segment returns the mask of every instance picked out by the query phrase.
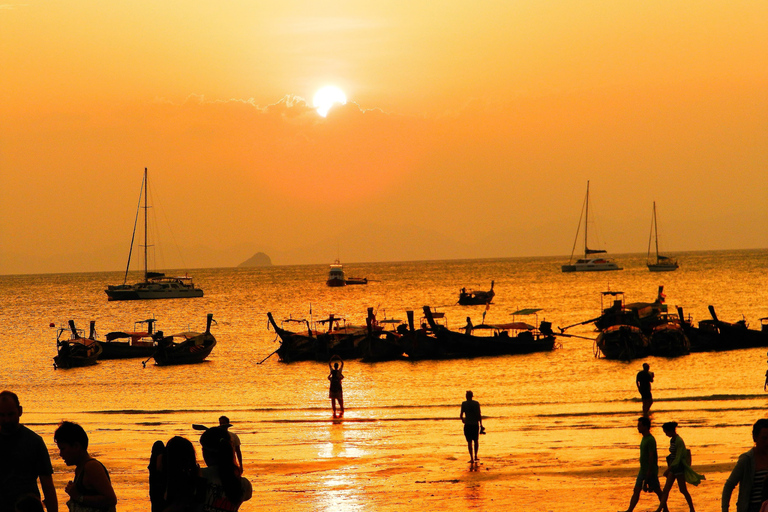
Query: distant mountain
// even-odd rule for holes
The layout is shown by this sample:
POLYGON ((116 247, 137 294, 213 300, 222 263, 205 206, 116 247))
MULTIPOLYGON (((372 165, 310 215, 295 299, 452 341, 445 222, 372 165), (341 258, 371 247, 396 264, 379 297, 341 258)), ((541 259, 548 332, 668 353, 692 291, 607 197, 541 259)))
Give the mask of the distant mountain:
POLYGON ((244 262, 239 264, 238 267, 253 267, 272 266, 272 262, 269 256, 261 252, 259 252, 244 262))

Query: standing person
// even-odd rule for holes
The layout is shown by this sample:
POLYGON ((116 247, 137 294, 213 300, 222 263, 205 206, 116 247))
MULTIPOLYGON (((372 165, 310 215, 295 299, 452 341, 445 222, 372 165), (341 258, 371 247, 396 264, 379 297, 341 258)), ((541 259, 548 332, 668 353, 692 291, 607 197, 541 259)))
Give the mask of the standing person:
POLYGON ((17 501, 21 500, 26 496, 33 496, 39 500, 40 494, 37 482, 39 478, 44 498, 43 502, 48 512, 58 512, 58 502, 52 476, 53 470, 48 450, 42 438, 27 427, 19 423, 23 412, 18 396, 10 391, 1 391, 0 399, 0 512, 13 512, 17 501))
POLYGON ((643 437, 640 444, 640 467, 633 492, 627 512, 632 512, 638 503, 641 491, 650 492, 654 492, 658 496, 660 504, 659 508, 665 512, 669 512, 667 506, 662 500, 662 493, 658 477, 658 457, 656 440, 650 432, 651 422, 647 416, 643 416, 638 419, 637 430, 643 437))
POLYGON ((465 327, 464 326, 465 334, 467 335, 471 335, 474 328, 473 324, 470 317, 467 317, 467 323, 465 327))
POLYGON ((67 466, 75 465, 75 478, 65 486, 65 492, 71 497, 67 504, 71 512, 85 511, 92 512, 96 511, 115 512, 117 500, 108 472, 102 463, 90 456, 87 450, 89 442, 87 434, 80 425, 67 421, 63 421, 54 433, 54 441, 58 446, 60 455, 67 466))
POLYGON ((241 442, 238 436, 233 432, 228 429, 232 426, 228 417, 226 416, 221 416, 219 419, 219 426, 227 430, 232 442, 240 469, 242 474, 244 471, 243 462, 241 450, 241 442))
POLYGON ((252 497, 252 487, 250 482, 241 476, 240 470, 235 463, 235 456, 228 431, 220 427, 214 427, 207 430, 201 435, 200 440, 202 447, 203 458, 207 467, 201 470, 203 488, 202 505, 201 512, 236 512, 242 503, 252 497))
POLYGON ((678 484, 678 488, 685 498, 688 504, 690 512, 695 512, 691 496, 687 489, 686 480, 697 486, 703 477, 697 474, 690 468, 689 453, 682 438, 675 432, 678 425, 676 422, 667 422, 662 425, 663 432, 670 438, 670 453, 667 457, 668 468, 665 472, 666 480, 662 493, 662 500, 660 505, 656 512, 660 512, 666 504, 669 494, 676 479, 678 484))
POLYGON ((334 355, 329 361, 330 375, 329 373, 328 380, 330 381, 329 398, 331 399, 333 414, 333 418, 342 417, 344 413, 344 406, 342 385, 341 381, 344 379, 343 370, 344 362, 338 355, 334 355), (336 402, 338 402, 340 410, 338 417, 336 411, 336 402))
POLYGON ((762 418, 755 423, 752 430, 752 435, 755 446, 747 452, 739 456, 738 462, 727 479, 723 489, 721 506, 722 512, 728 512, 733 490, 738 485, 739 489, 736 507, 737 512, 756 512, 760 510, 762 502, 766 499, 765 490, 766 477, 768 476, 768 419, 762 418))
POLYGON ((479 434, 484 432, 484 428, 482 424, 482 419, 481 408, 479 402, 473 399, 473 392, 469 389, 466 393, 466 400, 461 405, 460 418, 464 425, 464 435, 467 442, 470 459, 469 463, 472 464, 478 460, 479 438, 479 434))
POLYGON ((649 371, 650 367, 648 363, 643 363, 643 370, 638 373, 636 377, 636 385, 641 396, 643 407, 643 416, 649 417, 650 412, 650 408, 653 402, 651 390, 651 384, 654 380, 654 373, 649 371))
POLYGON ((159 440, 152 445, 150 460, 148 465, 149 475, 149 495, 151 506, 151 512, 162 512, 165 507, 165 498, 166 476, 163 466, 163 462, 165 451, 165 446, 163 442, 159 440))
POLYGON ((165 488, 164 496, 165 506, 162 512, 191 512, 197 510, 199 497, 197 494, 198 486, 201 482, 200 469, 197 463, 194 445, 187 438, 175 436, 167 442, 162 463, 167 482, 165 488))

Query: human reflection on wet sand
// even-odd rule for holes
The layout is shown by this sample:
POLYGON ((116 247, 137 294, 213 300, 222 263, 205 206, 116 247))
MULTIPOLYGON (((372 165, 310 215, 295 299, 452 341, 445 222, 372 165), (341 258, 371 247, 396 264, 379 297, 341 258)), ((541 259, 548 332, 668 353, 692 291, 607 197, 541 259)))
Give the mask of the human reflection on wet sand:
MULTIPOLYGON (((364 510, 363 498, 360 494, 353 473, 348 471, 349 470, 343 465, 319 479, 315 490, 316 506, 313 510, 335 512, 356 512, 364 510)), ((350 441, 347 437, 351 432, 346 427, 343 421, 334 421, 328 425, 329 442, 322 447, 318 455, 323 458, 336 458, 353 457, 356 450, 348 450, 350 441)))
MULTIPOLYGON (((475 480, 474 475, 472 475, 467 477, 464 483, 464 498, 466 502, 467 509, 472 509, 479 510, 483 508, 483 498, 482 500, 483 489, 482 482, 475 480)), ((477 465, 473 465, 473 468, 469 468, 472 473, 478 471, 477 465)))

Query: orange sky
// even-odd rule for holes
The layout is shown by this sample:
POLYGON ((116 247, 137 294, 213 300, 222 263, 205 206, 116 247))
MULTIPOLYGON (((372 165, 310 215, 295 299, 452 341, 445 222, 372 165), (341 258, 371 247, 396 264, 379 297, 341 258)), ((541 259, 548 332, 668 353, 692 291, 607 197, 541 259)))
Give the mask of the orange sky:
POLYGON ((671 251, 768 247, 768 2, 762 1, 449 1, 168 1, 29 1, 0 5, 0 274, 121 269, 125 264, 143 168, 148 166, 157 209, 173 235, 161 232, 159 266, 232 266, 263 250, 278 264, 396 260, 554 255, 570 253, 588 178, 601 246, 613 253, 646 252, 652 204, 657 201, 663 246, 671 251), (329 83, 342 88, 350 101, 323 118, 307 105, 316 90, 329 83))

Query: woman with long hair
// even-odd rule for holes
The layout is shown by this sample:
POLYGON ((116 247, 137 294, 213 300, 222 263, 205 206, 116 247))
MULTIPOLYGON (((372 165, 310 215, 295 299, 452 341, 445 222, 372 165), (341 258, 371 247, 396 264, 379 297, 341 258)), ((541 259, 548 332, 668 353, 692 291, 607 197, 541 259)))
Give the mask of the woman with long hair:
POLYGON ((676 432, 677 422, 667 422, 662 425, 663 432, 670 438, 670 443, 669 454, 666 459, 668 467, 664 474, 666 481, 663 489, 659 507, 656 512, 660 512, 665 507, 672 487, 675 481, 677 481, 680 492, 684 496, 689 507, 690 512, 695 512, 692 498, 687 488, 686 481, 694 485, 698 485, 703 476, 696 474, 690 467, 690 453, 683 440, 676 432))
POLYGON ((166 484, 164 500, 165 504, 164 512, 194 512, 197 506, 196 501, 197 488, 200 481, 200 471, 197 463, 194 445, 187 439, 176 435, 167 442, 163 459, 163 470, 166 477, 166 484))
POLYGON ((226 429, 219 427, 214 427, 206 430, 199 439, 202 446, 203 458, 207 467, 201 470, 202 484, 202 512, 237 511, 242 503, 250 499, 252 495, 252 487, 249 481, 241 476, 242 472, 236 462, 235 453, 230 436, 226 429))

